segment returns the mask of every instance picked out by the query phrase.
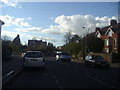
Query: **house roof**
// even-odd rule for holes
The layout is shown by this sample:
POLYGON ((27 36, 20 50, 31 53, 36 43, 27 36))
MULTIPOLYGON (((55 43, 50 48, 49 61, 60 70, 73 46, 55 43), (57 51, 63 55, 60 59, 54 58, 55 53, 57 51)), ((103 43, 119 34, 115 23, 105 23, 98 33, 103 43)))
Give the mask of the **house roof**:
POLYGON ((117 25, 111 26, 107 26, 100 29, 99 31, 101 35, 105 35, 106 33, 109 29, 109 28, 115 33, 120 33, 120 23, 115 24, 117 25))
POLYGON ((111 27, 111 28, 114 33, 119 33, 120 31, 120 23, 119 23, 115 25, 111 27))
POLYGON ((104 35, 110 26, 106 26, 108 27, 104 27, 99 30, 100 34, 103 35, 104 35))

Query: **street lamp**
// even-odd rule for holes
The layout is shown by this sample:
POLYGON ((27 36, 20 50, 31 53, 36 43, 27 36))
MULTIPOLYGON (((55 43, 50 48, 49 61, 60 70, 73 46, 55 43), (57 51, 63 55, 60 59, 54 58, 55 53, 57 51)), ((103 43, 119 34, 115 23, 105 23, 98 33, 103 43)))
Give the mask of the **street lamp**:
POLYGON ((0 39, 1 37, 1 30, 3 24, 4 26, 4 22, 0 20, 0 39))
MULTIPOLYGON (((88 30, 90 29, 86 29, 85 41, 85 57, 87 54, 87 50, 88 52, 87 47, 87 34, 89 33, 88 30)), ((87 28, 85 27, 84 25, 83 29, 87 28)))

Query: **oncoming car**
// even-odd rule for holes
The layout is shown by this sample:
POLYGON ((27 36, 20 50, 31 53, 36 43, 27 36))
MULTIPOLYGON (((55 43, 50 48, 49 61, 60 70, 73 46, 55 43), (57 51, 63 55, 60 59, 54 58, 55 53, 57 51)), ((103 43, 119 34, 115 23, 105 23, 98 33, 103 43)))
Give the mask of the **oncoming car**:
POLYGON ((23 57, 24 65, 24 67, 44 67, 45 63, 44 57, 42 52, 40 51, 27 51, 23 57))
POLYGON ((85 62, 84 60, 85 65, 93 67, 104 67, 109 68, 110 64, 109 62, 105 60, 102 56, 98 55, 88 55, 87 57, 86 55, 85 62))
POLYGON ((56 60, 59 61, 59 60, 62 61, 71 61, 71 56, 67 53, 62 51, 58 51, 57 53, 56 51, 56 60))

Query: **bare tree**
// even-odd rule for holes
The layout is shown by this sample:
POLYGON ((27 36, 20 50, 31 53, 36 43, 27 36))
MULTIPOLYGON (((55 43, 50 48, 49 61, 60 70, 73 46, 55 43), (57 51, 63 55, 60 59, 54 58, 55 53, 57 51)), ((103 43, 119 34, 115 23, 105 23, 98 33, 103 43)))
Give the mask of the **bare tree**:
POLYGON ((64 36, 64 41, 66 44, 70 43, 72 37, 72 33, 69 29, 69 33, 68 31, 64 36))

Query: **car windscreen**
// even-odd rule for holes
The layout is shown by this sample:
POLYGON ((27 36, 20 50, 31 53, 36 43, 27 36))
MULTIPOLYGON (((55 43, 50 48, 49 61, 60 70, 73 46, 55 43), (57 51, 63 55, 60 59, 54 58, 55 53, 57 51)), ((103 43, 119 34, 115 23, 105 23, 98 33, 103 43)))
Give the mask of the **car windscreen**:
POLYGON ((94 56, 93 54, 92 58, 95 59, 99 59, 103 60, 105 59, 101 56, 94 55, 96 56, 94 56))
POLYGON ((38 52, 30 52, 26 53, 25 57, 34 58, 36 58, 43 57, 42 53, 38 52))

